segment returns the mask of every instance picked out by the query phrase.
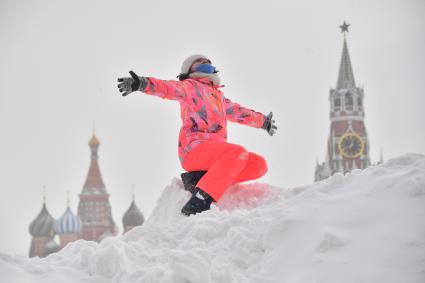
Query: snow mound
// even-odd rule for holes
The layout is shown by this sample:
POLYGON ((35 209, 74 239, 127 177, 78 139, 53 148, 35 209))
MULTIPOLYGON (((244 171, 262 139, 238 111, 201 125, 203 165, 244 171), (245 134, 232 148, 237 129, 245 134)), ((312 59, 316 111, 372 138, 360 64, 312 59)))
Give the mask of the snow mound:
POLYGON ((187 217, 180 214, 181 208, 188 199, 188 193, 182 189, 182 183, 176 179, 164 191, 151 215, 142 227, 135 228, 123 236, 106 239, 99 244, 80 240, 69 245, 59 252, 42 259, 28 259, 23 257, 0 254, 0 272, 4 282, 226 282, 387 282, 425 283, 425 155, 408 154, 365 170, 356 170, 346 175, 336 174, 325 180, 308 186, 295 188, 279 188, 262 184, 234 185, 211 210, 195 216, 187 217))

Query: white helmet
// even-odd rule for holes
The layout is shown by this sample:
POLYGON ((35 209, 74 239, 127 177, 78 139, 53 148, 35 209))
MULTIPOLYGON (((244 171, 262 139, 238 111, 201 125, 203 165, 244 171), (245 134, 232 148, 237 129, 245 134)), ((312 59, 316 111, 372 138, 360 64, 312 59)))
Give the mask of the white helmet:
POLYGON ((190 71, 190 69, 194 62, 200 59, 206 59, 210 61, 211 61, 209 58, 203 55, 197 54, 189 56, 187 59, 186 59, 183 61, 180 74, 188 74, 190 71))

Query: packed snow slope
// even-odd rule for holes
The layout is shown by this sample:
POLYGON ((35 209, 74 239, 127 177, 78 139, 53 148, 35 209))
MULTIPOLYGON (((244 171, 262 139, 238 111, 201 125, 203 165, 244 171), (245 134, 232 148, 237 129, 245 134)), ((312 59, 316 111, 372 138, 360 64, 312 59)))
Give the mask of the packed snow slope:
POLYGON ((394 282, 425 283, 425 155, 408 154, 362 171, 357 170, 345 175, 337 174, 323 181, 304 187, 283 189, 260 184, 240 185, 232 187, 218 204, 209 211, 196 216, 187 217, 180 215, 180 209, 188 198, 188 193, 182 189, 182 183, 176 179, 164 191, 154 211, 145 224, 120 237, 109 238, 100 243, 81 241, 74 242, 58 253, 43 259, 30 259, 20 256, 0 255, 0 282, 203 282, 297 282, 302 283, 317 282, 394 282))

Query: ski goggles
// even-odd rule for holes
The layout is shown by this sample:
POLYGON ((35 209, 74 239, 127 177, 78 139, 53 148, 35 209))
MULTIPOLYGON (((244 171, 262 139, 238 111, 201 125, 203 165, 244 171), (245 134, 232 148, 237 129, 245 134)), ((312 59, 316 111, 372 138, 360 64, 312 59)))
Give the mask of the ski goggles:
POLYGON ((216 73, 218 72, 215 67, 210 64, 201 64, 197 66, 195 70, 196 72, 200 72, 210 74, 216 73))

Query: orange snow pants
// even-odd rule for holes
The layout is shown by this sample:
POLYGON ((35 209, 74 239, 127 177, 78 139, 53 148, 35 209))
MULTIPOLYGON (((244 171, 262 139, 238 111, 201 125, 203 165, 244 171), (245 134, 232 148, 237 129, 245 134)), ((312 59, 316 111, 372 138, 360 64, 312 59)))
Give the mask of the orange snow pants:
POLYGON ((197 146, 187 154, 181 166, 187 171, 208 171, 196 185, 209 194, 215 201, 219 200, 230 185, 241 182, 256 179, 264 175, 267 171, 267 164, 263 157, 253 153, 249 152, 241 146, 235 144, 215 142, 210 142, 206 141, 197 146))

